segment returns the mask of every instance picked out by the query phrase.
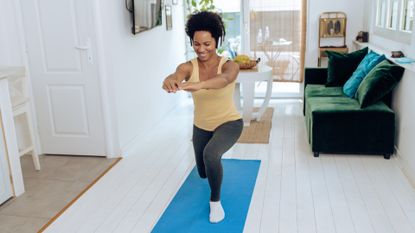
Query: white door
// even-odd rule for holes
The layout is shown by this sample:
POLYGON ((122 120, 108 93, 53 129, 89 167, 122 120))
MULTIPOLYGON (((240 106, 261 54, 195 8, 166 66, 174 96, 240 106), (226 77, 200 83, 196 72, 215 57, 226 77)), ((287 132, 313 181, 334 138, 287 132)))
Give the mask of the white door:
POLYGON ((28 57, 39 130, 42 152, 46 154, 99 155, 106 155, 104 125, 97 68, 94 30, 92 0, 25 0, 20 3, 22 9, 23 25, 26 42, 28 57))
MULTIPOLYGON (((6 152, 5 148, 3 130, 1 122, 0 122, 0 204, 1 204, 10 198, 13 194, 12 195, 12 190, 10 178, 10 173, 9 168, 8 161, 6 157, 6 152)), ((0 121, 1 121, 1 117, 0 116, 0 121)))

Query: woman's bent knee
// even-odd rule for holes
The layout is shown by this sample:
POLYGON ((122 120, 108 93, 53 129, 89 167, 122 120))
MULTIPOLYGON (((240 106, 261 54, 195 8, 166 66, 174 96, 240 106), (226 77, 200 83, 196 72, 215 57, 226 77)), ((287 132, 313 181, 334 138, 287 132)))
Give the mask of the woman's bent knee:
POLYGON ((212 164, 220 162, 221 158, 221 156, 218 151, 214 148, 212 148, 206 147, 203 154, 203 159, 206 166, 208 166, 208 164, 212 164))

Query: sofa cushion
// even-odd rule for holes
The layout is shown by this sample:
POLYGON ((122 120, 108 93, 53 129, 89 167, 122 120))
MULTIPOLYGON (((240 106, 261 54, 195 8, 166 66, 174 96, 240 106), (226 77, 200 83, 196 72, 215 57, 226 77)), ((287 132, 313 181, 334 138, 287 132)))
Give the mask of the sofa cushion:
POLYGON ((311 84, 310 84, 306 86, 305 91, 305 95, 306 99, 310 97, 322 97, 326 96, 329 97, 333 97, 344 96, 343 92, 341 87, 325 87, 325 85, 311 84))
POLYGON ((357 68, 353 73, 351 77, 347 80, 343 87, 343 91, 345 95, 349 97, 354 98, 357 90, 360 84, 364 78, 375 66, 381 62, 386 59, 384 55, 380 55, 371 51, 364 57, 364 58, 360 63, 357 68))
POLYGON ((354 112, 357 114, 364 114, 368 112, 387 112, 394 113, 387 105, 382 102, 378 102, 367 107, 368 108, 361 109, 359 102, 355 99, 349 98, 345 96, 343 97, 338 97, 334 98, 330 97, 314 97, 307 99, 307 111, 314 112, 329 112, 333 113, 354 112))
POLYGON ((328 58, 328 74, 326 86, 330 87, 335 86, 343 86, 345 82, 349 79, 367 53, 369 48, 366 48, 347 54, 331 51, 326 51, 328 58))
POLYGON ((304 97, 303 112, 304 116, 307 108, 306 103, 308 99, 308 98, 315 97, 325 97, 323 96, 332 97, 340 97, 345 96, 343 92, 341 87, 325 87, 325 85, 319 84, 308 84, 305 88, 304 93, 304 97))
POLYGON ((315 112, 336 112, 353 111, 360 110, 360 107, 357 101, 349 98, 347 97, 338 97, 334 98, 326 97, 312 97, 314 98, 309 98, 307 101, 307 108, 310 113, 315 112))
POLYGON ((389 63, 386 59, 373 68, 364 79, 361 83, 356 93, 356 96, 359 102, 361 108, 364 108, 379 101, 386 95, 395 87, 402 77, 404 70, 404 68, 394 64, 389 63))

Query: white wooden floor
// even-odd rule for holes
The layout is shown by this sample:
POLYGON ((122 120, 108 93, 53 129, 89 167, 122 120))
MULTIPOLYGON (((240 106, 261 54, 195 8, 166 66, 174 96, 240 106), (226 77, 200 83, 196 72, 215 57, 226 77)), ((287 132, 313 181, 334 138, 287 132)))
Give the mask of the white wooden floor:
MULTIPOLYGON (((272 102, 274 109, 273 124, 269 144, 237 144, 224 156, 229 158, 258 159, 262 161, 245 226, 244 233, 268 232, 295 233, 311 232, 328 233, 415 233, 415 191, 400 170, 396 158, 385 160, 380 156, 335 155, 321 154, 319 158, 313 158, 307 142, 301 102, 282 100, 272 102)), ((89 232, 133 232, 144 233, 150 231, 194 165, 191 141, 192 111, 190 106, 171 114, 144 138, 135 155, 125 158, 49 227, 45 232, 89 232)))

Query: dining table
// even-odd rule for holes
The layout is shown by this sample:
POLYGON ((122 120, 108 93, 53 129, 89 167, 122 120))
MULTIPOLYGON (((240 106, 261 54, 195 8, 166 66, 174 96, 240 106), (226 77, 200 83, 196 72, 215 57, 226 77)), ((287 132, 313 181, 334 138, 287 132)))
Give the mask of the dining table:
POLYGON ((241 69, 236 80, 236 84, 235 88, 234 97, 235 103, 238 109, 241 111, 244 124, 244 126, 249 126, 252 120, 258 121, 262 120, 262 118, 267 107, 268 107, 272 92, 273 81, 272 72, 272 68, 268 66, 264 65, 258 65, 252 69, 241 69), (266 82, 267 84, 265 95, 263 99, 261 104, 258 109, 254 108, 254 102, 256 94, 255 84, 259 82, 266 82))

